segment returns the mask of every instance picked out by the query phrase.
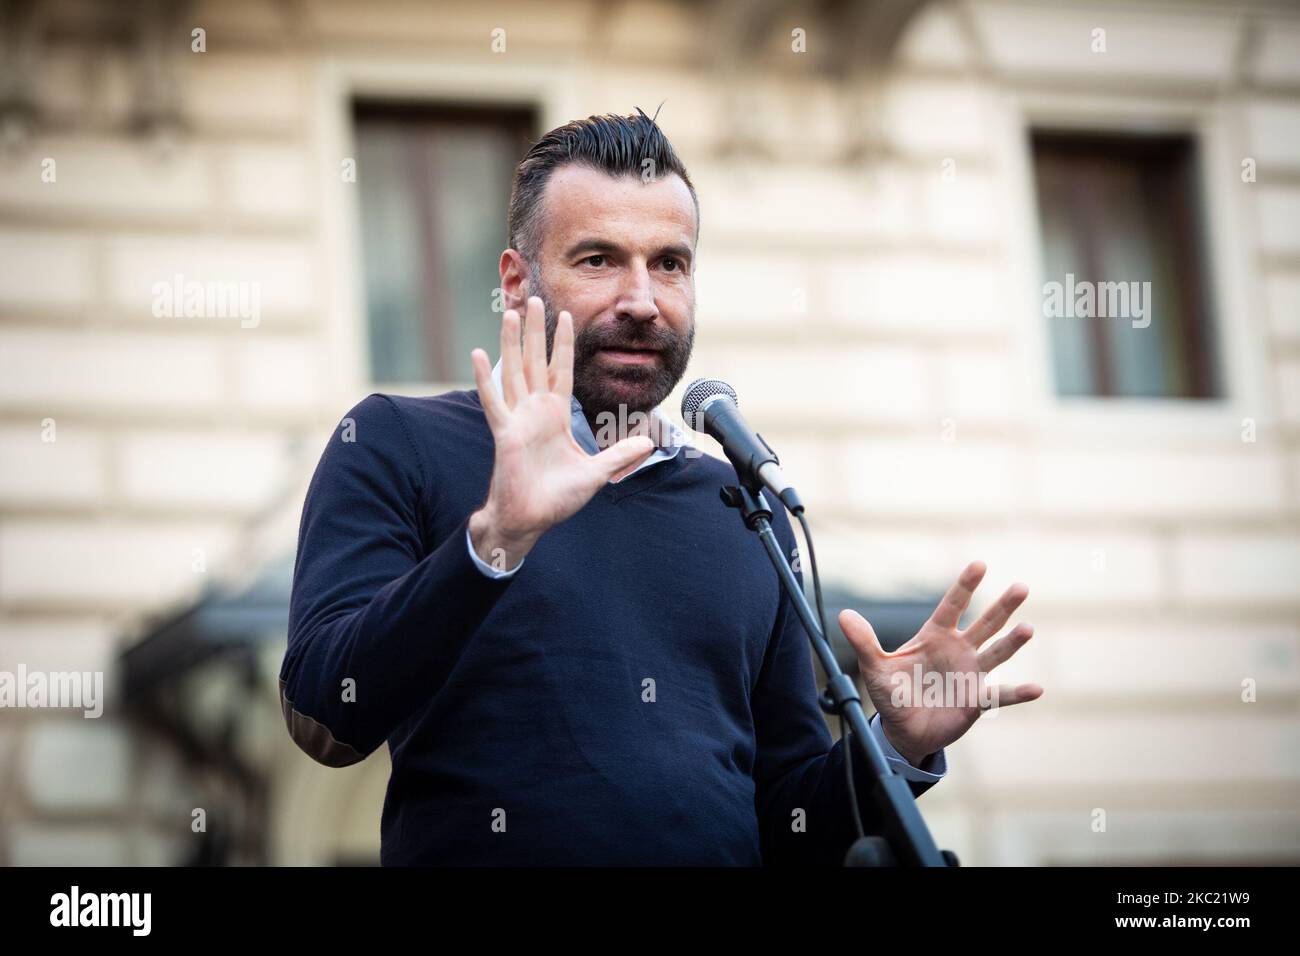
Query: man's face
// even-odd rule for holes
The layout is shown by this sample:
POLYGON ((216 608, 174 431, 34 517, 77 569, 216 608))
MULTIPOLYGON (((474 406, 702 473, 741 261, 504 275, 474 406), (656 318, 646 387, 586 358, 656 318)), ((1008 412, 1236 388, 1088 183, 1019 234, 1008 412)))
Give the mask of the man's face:
POLYGON ((575 334, 573 392, 589 418, 603 411, 647 412, 661 403, 685 373, 694 340, 694 260, 696 221, 694 202, 684 181, 674 173, 646 183, 636 176, 615 177, 579 164, 556 168, 547 184, 542 204, 540 261, 530 266, 529 293, 543 298, 549 355, 559 311, 571 312, 575 334))

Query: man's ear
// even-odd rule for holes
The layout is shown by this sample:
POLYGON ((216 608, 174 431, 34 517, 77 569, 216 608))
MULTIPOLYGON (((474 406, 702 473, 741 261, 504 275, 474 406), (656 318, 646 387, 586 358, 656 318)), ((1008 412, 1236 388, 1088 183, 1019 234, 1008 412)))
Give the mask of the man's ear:
POLYGON ((526 262, 518 251, 513 249, 506 249, 502 254, 499 264, 503 302, 502 311, 514 309, 522 314, 526 307, 526 301, 530 291, 528 287, 528 270, 526 262))

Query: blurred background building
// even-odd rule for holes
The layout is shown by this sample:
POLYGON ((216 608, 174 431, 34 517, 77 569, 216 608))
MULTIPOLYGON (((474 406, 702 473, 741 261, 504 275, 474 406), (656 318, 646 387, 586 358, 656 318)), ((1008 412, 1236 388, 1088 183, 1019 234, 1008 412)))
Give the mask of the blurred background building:
POLYGON ((376 863, 387 751, 342 771, 314 765, 287 737, 275 697, 298 520, 307 479, 342 413, 370 391, 427 394, 472 386, 469 350, 497 351, 496 273, 511 169, 535 136, 574 117, 655 108, 691 173, 702 201, 696 356, 687 375, 724 377, 801 483, 826 578, 848 604, 867 596, 894 610, 941 592, 968 559, 990 564, 980 603, 1023 579, 1037 636, 998 676, 1044 684, 1042 700, 985 718, 949 751, 951 775, 920 801, 938 841, 970 864, 1297 863, 1300 855, 1300 13, 1293 3, 1140 2, 1096 4, 892 1, 412 3, 310 0, 5 3, 0 12, 0 671, 104 671, 105 712, 0 710, 0 864, 376 863), (1147 320, 1045 315, 1045 283, 1150 281, 1147 320), (181 307, 193 285, 233 297, 181 307))

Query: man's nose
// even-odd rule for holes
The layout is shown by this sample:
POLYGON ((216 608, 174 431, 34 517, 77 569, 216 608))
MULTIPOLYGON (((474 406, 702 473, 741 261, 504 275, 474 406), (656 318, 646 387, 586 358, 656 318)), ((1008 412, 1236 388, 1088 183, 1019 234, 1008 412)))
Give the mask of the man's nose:
POLYGON ((626 278, 617 307, 618 314, 633 320, 648 321, 656 319, 659 315, 649 271, 645 263, 638 263, 625 272, 626 278))

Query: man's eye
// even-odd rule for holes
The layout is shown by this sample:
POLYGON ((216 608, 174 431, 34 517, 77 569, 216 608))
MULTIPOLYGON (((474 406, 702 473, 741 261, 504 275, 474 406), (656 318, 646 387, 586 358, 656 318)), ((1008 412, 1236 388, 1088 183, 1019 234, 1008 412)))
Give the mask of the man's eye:
POLYGON ((590 264, 599 266, 602 265, 605 257, 599 253, 586 258, 584 261, 590 264))

